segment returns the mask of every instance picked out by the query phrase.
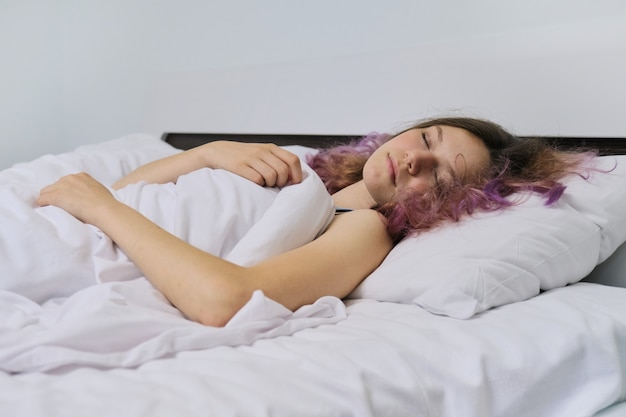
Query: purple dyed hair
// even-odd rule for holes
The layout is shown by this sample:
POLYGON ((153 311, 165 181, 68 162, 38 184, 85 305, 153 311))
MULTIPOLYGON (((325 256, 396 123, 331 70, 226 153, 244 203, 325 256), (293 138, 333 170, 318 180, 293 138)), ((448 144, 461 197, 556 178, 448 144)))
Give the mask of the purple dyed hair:
MULTIPOLYGON (((395 242, 408 235, 431 229, 447 221, 456 221, 477 211, 492 211, 518 204, 521 200, 508 198, 514 194, 529 192, 538 193, 545 197, 547 205, 554 204, 561 196, 566 188, 558 181, 567 174, 580 171, 587 160, 596 154, 592 152, 566 152, 558 150, 540 138, 522 139, 513 135, 497 124, 485 120, 461 117, 429 119, 400 132, 439 125, 461 128, 480 139, 490 152, 490 164, 472 180, 439 186, 421 193, 405 192, 395 197, 393 201, 376 208, 386 217, 388 232, 395 242)), ((396 136, 372 133, 350 144, 323 150, 308 160, 309 165, 319 174, 331 194, 362 179, 363 166, 371 154, 381 145, 396 136)))

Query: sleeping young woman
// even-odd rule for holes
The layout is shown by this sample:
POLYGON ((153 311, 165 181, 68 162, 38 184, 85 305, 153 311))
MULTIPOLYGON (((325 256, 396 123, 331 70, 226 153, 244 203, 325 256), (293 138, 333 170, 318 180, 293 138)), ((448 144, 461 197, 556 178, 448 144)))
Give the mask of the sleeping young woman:
MULTIPOLYGON (((42 189, 37 203, 42 206, 53 205, 63 209, 83 222, 96 226, 112 239, 139 268, 148 280, 188 318, 212 326, 223 326, 249 299, 254 290, 262 290, 266 296, 293 310, 326 295, 345 297, 382 262, 395 243, 407 235, 424 231, 446 221, 454 221, 476 210, 494 210, 512 204, 507 196, 518 191, 529 190, 544 194, 548 203, 558 199, 563 190, 558 179, 580 168, 587 154, 559 152, 540 140, 521 140, 490 121, 467 118, 440 118, 424 121, 394 136, 371 135, 354 144, 324 150, 309 159, 309 163, 325 183, 336 206, 347 212, 335 216, 330 225, 321 236, 307 244, 249 267, 240 266, 198 249, 162 229, 139 212, 117 200, 108 189, 86 174, 69 175, 42 189)), ((275 145, 238 143, 217 141, 144 165, 116 183, 114 189, 141 181, 152 183, 176 182, 180 176, 204 167, 225 169, 263 186, 282 187, 302 181, 302 170, 297 156, 275 145)))

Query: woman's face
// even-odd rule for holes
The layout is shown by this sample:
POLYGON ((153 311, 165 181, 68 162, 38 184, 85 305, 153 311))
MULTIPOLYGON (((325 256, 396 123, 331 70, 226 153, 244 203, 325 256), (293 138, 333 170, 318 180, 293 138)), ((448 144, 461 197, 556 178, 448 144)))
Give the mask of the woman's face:
POLYGON ((489 164, 489 151, 480 139, 461 128, 437 125, 432 127, 411 129, 395 137, 381 146, 367 161, 363 170, 364 183, 372 198, 379 204, 390 202, 399 191, 408 190, 423 192, 439 184, 451 183, 456 180, 464 181, 484 168, 489 164))

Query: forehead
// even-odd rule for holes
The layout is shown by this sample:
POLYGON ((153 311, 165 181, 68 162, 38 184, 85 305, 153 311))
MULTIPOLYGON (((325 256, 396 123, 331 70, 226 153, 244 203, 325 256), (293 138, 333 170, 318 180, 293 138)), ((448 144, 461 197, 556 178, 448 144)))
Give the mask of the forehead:
POLYGON ((488 150, 482 140, 464 129, 460 128, 442 125, 436 125, 417 130, 419 135, 421 130, 426 131, 429 136, 430 141, 434 142, 433 151, 440 160, 440 162, 453 178, 461 180, 467 179, 476 174, 488 165, 490 159, 488 150))
POLYGON ((443 143, 448 142, 446 148, 449 158, 455 161, 451 161, 454 170, 457 176, 462 179, 466 179, 477 174, 489 164, 490 156, 489 151, 482 140, 464 129, 446 126, 434 126, 440 136, 443 143))

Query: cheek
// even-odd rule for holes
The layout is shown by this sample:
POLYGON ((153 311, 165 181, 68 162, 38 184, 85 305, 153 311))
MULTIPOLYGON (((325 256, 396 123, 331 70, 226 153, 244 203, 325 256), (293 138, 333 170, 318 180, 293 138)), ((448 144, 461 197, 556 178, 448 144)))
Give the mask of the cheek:
POLYGON ((369 194, 377 204, 383 204, 392 200, 395 191, 391 184, 386 184, 387 178, 378 171, 373 169, 364 169, 363 174, 363 182, 369 194))
POLYGON ((397 193, 398 194, 394 196, 397 201, 399 199, 414 198, 417 196, 420 198, 427 194, 429 187, 422 185, 415 185, 413 186, 406 186, 401 189, 398 189, 397 193))
POLYGON ((383 167, 381 163, 380 158, 372 157, 365 163, 363 168, 362 177, 365 183, 368 184, 368 183, 373 184, 381 182, 384 172, 382 171, 383 167))
POLYGON ((433 187, 432 181, 428 179, 422 178, 412 178, 404 184, 400 188, 399 186, 399 191, 402 192, 417 193, 422 194, 433 187))

